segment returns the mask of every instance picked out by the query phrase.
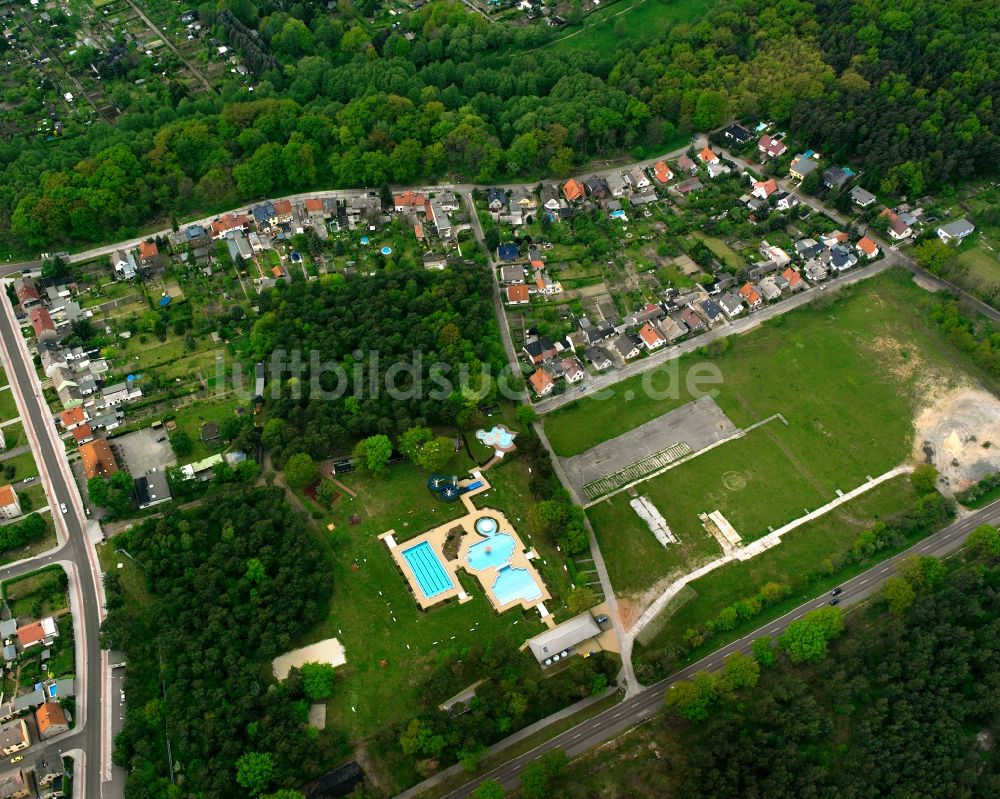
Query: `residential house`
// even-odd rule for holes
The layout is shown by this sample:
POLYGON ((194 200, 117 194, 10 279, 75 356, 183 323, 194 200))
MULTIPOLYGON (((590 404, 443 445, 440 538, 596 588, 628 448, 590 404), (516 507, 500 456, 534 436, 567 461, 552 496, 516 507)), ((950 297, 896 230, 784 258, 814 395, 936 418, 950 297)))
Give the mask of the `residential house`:
POLYGON ((31 622, 17 628, 16 635, 20 647, 22 651, 33 646, 42 644, 49 645, 60 635, 54 617, 46 617, 38 621, 31 622))
POLYGON ((28 315, 29 320, 32 326, 37 340, 42 341, 54 340, 57 336, 56 327, 48 310, 43 307, 34 307, 29 310, 28 315))
MULTIPOLYGON (((774 301, 780 297, 781 293, 781 289, 778 283, 779 276, 772 275, 761 280, 757 287, 758 291, 766 302, 774 301)), ((783 277, 780 282, 785 283, 783 277)))
POLYGON ((837 272, 842 272, 855 266, 858 261, 858 257, 848 249, 841 244, 831 248, 822 254, 821 259, 827 267, 827 268, 837 272))
POLYGON ((725 292, 717 297, 718 305, 727 316, 732 318, 742 313, 744 309, 742 303, 738 297, 731 292, 725 292))
POLYGON ((640 352, 640 348, 633 339, 623 332, 616 338, 612 344, 613 350, 624 360, 629 360, 637 356, 640 352))
POLYGON ((765 181, 754 181, 753 188, 751 194, 755 197, 766 200, 779 189, 775 180, 772 178, 765 181))
POLYGON ((749 281, 739 291, 739 295, 747 304, 751 310, 758 308, 763 305, 763 301, 760 295, 749 281))
POLYGON ((654 202, 658 199, 654 189, 651 186, 636 192, 631 196, 630 201, 633 206, 639 206, 648 204, 654 202))
POLYGON ((0 517, 7 519, 11 519, 16 518, 22 514, 20 503, 14 488, 9 484, 0 486, 0 517))
POLYGON ((537 397, 543 397, 551 393, 555 386, 555 382, 553 378, 546 369, 540 367, 530 376, 529 381, 537 397))
POLYGON ((809 280, 815 282, 825 280, 828 275, 828 271, 826 267, 818 257, 812 257, 804 265, 806 276, 809 280))
POLYGON ((642 341, 643 345, 648 351, 652 351, 661 347, 666 343, 666 339, 659 329, 650 322, 646 322, 639 331, 639 336, 642 341))
POLYGON ((554 357, 557 353, 557 349, 550 339, 543 337, 537 337, 526 342, 523 346, 522 350, 532 365, 537 365, 550 358, 554 357))
POLYGON ((65 774, 61 758, 43 755, 34 761, 35 780, 38 788, 43 796, 55 795, 62 796, 61 789, 61 781, 65 774), (60 791, 56 794, 48 794, 44 791, 58 781, 60 784, 56 787, 60 791))
POLYGON ((24 719, 14 720, 0 726, 0 753, 4 756, 9 756, 30 746, 30 738, 28 732, 26 723, 24 719))
POLYGON ((586 195, 586 191, 583 185, 575 179, 571 178, 563 184, 562 190, 566 201, 570 203, 582 201, 586 195))
POLYGON ((563 218, 567 217, 571 213, 567 201, 560 196, 557 184, 544 184, 540 191, 540 197, 542 206, 553 218, 558 217, 563 218))
POLYGON ((26 799, 33 795, 30 782, 26 776, 23 770, 16 768, 0 774, 0 799, 26 799))
POLYGON ((106 386, 101 390, 103 407, 113 407, 129 400, 136 399, 142 396, 142 391, 134 383, 128 382, 122 382, 106 386))
MULTIPOLYGON (((210 228, 212 238, 217 239, 223 239, 229 231, 240 229, 244 231, 248 228, 249 222, 247 215, 241 213, 239 214, 231 212, 216 219, 211 223, 210 228)), ((289 219, 290 217, 290 203, 288 203, 289 209, 289 219)))
POLYGON ((836 166, 833 166, 824 171, 822 178, 824 185, 833 190, 840 190, 849 182, 854 173, 836 166))
POLYGON ((92 427, 88 424, 84 424, 71 431, 75 442, 79 445, 80 444, 85 443, 94 439, 94 433, 92 427))
POLYGON ((673 178, 673 174, 666 162, 660 159, 653 167, 653 175, 657 182, 664 185, 673 178))
POLYGON ((286 199, 274 201, 273 206, 275 215, 274 220, 278 225, 291 223, 293 218, 293 209, 291 201, 286 199))
POLYGON ((789 210, 799 204, 799 200, 794 194, 783 191, 779 191, 773 195, 775 200, 775 207, 779 210, 789 210))
POLYGON ((138 248, 140 265, 147 268, 158 268, 161 264, 161 259, 157 244, 151 240, 140 241, 138 248))
POLYGON ((443 210, 448 213, 457 212, 460 208, 460 203, 457 195, 451 191, 443 191, 434 196, 433 201, 443 210))
MULTIPOLYGON (((698 306, 711 325, 723 319, 723 312, 719 305, 709 297, 698 302, 698 306)), ((727 294, 722 295, 723 296, 732 296, 727 294)))
POLYGON ((26 312, 32 307, 36 305, 40 302, 40 294, 34 281, 29 277, 23 277, 14 280, 14 288, 18 301, 22 308, 26 312))
POLYGON ((637 167, 635 167, 628 172, 625 176, 633 190, 641 190, 649 187, 651 183, 647 174, 637 167))
POLYGON ((912 235, 912 229, 894 212, 887 208, 880 213, 879 217, 887 217, 888 221, 888 231, 890 236, 895 240, 904 240, 912 235))
POLYGON ((791 261, 791 257, 782 249, 776 246, 771 245, 764 239, 760 245, 759 250, 762 256, 774 262, 778 269, 786 265, 791 261))
POLYGON ((850 196, 853 203, 863 208, 870 206, 877 200, 876 195, 857 185, 851 189, 850 196))
POLYGON ((727 164, 718 163, 716 164, 708 164, 706 170, 709 178, 714 179, 719 176, 724 174, 728 174, 732 172, 731 168, 727 164))
POLYGON ((110 257, 111 265, 115 273, 116 279, 121 280, 128 280, 134 278, 138 272, 138 266, 135 257, 133 253, 120 250, 115 250, 110 257))
POLYGON ((686 307, 680 311, 680 319, 686 326, 690 332, 696 332, 704 327, 704 321, 692 307, 686 307))
POLYGON ((691 175, 696 174, 698 168, 696 163, 691 158, 686 155, 681 155, 677 161, 677 165, 680 172, 686 172, 691 175))
POLYGON ((699 152, 698 157, 703 164, 716 164, 720 163, 719 157, 710 147, 705 147, 699 152))
POLYGON ((953 241, 961 241, 975 230, 975 226, 965 218, 961 218, 947 224, 940 226, 936 229, 937 236, 945 243, 949 243, 953 241))
POLYGON ((795 255, 799 258, 805 260, 818 256, 823 251, 823 245, 819 243, 816 240, 809 238, 799 240, 794 243, 795 255))
POLYGON ((256 232, 250 232, 247 237, 253 254, 258 254, 270 248, 270 240, 256 232))
POLYGON ((873 240, 866 236, 865 236, 857 242, 856 246, 859 252, 865 255, 866 258, 871 259, 876 257, 879 253, 879 249, 877 245, 873 240))
POLYGON ((684 322, 671 316, 666 316, 659 324, 660 329, 666 338, 668 342, 674 342, 688 333, 688 329, 684 322))
POLYGON ((394 212, 401 213, 414 212, 418 213, 424 211, 426 200, 423 194, 409 190, 393 196, 394 212))
POLYGON ((612 172, 606 179, 610 192, 613 197, 620 197, 625 194, 630 184, 626 178, 620 173, 616 172, 612 172))
POLYGON ((607 181, 601 177, 596 175, 592 175, 584 180, 583 184, 587 196, 597 200, 605 199, 610 193, 607 181))
POLYGON ((799 273, 790 267, 788 267, 782 274, 782 276, 786 282, 790 290, 794 292, 805 288, 806 285, 799 273))
POLYGON ((563 378, 569 383, 574 384, 583 380, 585 373, 584 369, 576 357, 566 357, 561 362, 561 366, 563 370, 563 378))
POLYGON ((62 707, 57 701, 46 701, 35 712, 35 717, 40 738, 43 740, 68 731, 69 725, 62 707))
POLYGON ((426 215, 429 220, 433 221, 439 236, 444 239, 450 239, 452 234, 452 225, 446 207, 435 198, 426 204, 426 215))
POLYGON ((501 275, 501 283, 508 285, 525 284, 525 272, 523 266, 516 264, 503 264, 500 269, 501 275))
POLYGON ((241 230, 235 230, 226 235, 226 241, 229 253, 234 263, 239 263, 240 260, 249 261, 253 259, 253 250, 247 238, 241 230))
POLYGON ((116 460, 106 439, 101 438, 81 445, 79 449, 83 466, 87 479, 99 476, 107 478, 119 471, 116 460))
POLYGON ((800 181, 804 180, 807 177, 819 167, 819 162, 811 157, 803 157, 792 162, 789 172, 789 176, 800 181))
POLYGON ((508 202, 506 194, 502 189, 496 188, 491 188, 487 190, 487 205, 490 212, 494 219, 497 219, 500 215, 508 210, 508 202))
POLYGON ((139 509, 145 509, 168 501, 172 498, 165 470, 160 469, 153 469, 134 480, 134 491, 139 509))
POLYGON ((734 142, 737 146, 745 144, 751 140, 753 136, 751 132, 738 123, 734 123, 728 127, 723 131, 723 137, 734 142))
POLYGON ((771 158, 777 158, 781 156, 786 152, 788 148, 781 139, 765 134, 758 140, 758 150, 763 156, 771 158))
POLYGON ((675 191, 683 195, 703 189, 703 185, 698 178, 691 178, 677 184, 673 187, 675 191))
POLYGON ((599 346, 590 346, 585 349, 584 356, 595 369, 601 371, 611 366, 613 362, 611 357, 606 348, 599 346))
POLYGON ((506 302, 510 305, 525 305, 529 303, 530 299, 530 294, 528 286, 523 284, 511 285, 506 287, 506 302))
POLYGON ((276 217, 277 217, 273 203, 269 200, 262 203, 257 204, 251 207, 250 214, 255 224, 259 231, 268 231, 272 225, 276 224, 276 217))
POLYGON ((61 412, 60 416, 60 420, 63 426, 66 430, 70 431, 77 427, 86 423, 89 419, 89 415, 85 409, 81 407, 76 407, 71 409, 61 412))
POLYGON ((518 246, 513 243, 503 243, 498 246, 498 258, 502 261, 513 261, 517 259, 519 254, 518 246))

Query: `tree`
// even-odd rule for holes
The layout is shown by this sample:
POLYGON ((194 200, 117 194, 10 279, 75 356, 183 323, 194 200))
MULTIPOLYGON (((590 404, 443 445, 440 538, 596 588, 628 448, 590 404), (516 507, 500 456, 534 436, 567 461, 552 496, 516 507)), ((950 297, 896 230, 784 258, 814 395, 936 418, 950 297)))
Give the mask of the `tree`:
POLYGON ((921 464, 914 468, 910 478, 911 484, 918 495, 924 495, 932 492, 935 490, 938 473, 937 469, 931 464, 921 464))
POLYGON ((450 438, 443 436, 439 436, 421 445, 418 457, 418 464, 424 469, 431 472, 437 472, 444 468, 455 454, 454 446, 450 438))
POLYGON ((171 446, 175 455, 181 458, 186 457, 192 453, 193 449, 193 442, 190 436, 184 429, 178 428, 170 434, 169 439, 171 446))
POLYGON ((423 445, 431 440, 433 436, 432 431, 427 427, 419 426, 407 429, 399 438, 397 442, 397 446, 400 453, 414 463, 418 464, 421 449, 423 445))
POLYGON ((564 773, 569 761, 562 749, 553 749, 531 763, 521 773, 522 796, 526 799, 548 799, 552 786, 564 773))
POLYGON ((353 452, 353 456, 361 470, 376 476, 380 476, 386 473, 392 453, 392 445, 390 439, 385 434, 379 434, 360 440, 356 445, 353 452))
POLYGON ((932 556, 910 556, 900 566, 899 571, 901 576, 917 591, 929 591, 934 590, 944 583, 947 575, 947 568, 943 562, 932 556))
POLYGON ((882 596, 887 602, 891 612, 898 615, 906 611, 914 601, 916 597, 916 593, 910 583, 902 577, 894 576, 887 581, 881 592, 882 596))
POLYGON ((698 672, 693 680, 683 680, 676 683, 667 691, 665 698, 665 706, 668 711, 692 721, 702 721, 708 718, 710 705, 715 701, 718 691, 718 678, 708 672, 698 672))
POLYGON ((1000 558, 1000 532, 995 526, 983 524, 976 528, 968 537, 967 544, 970 549, 978 558, 1000 558))
POLYGON ((237 782, 249 791, 252 796, 256 796, 264 791, 271 780, 274 772, 274 765, 273 756, 269 753, 247 752, 237 760, 237 782))
POLYGON ((474 791, 472 795, 475 799, 504 799, 506 793, 501 784, 493 779, 488 779, 480 783, 474 791))
POLYGON ((307 698, 315 702, 327 699, 332 696, 335 676, 335 670, 333 666, 327 663, 308 662, 302 665, 301 669, 303 684, 303 689, 307 698))
POLYGON ((723 688, 728 691, 733 691, 756 686, 759 679, 761 665, 755 660, 739 652, 735 652, 726 658, 723 676, 720 682, 723 688))
POLYGON ((529 427, 538 419, 538 415, 534 408, 529 405, 519 405, 516 410, 515 414, 519 422, 525 427, 529 427))
POLYGON ((843 631, 843 620, 840 610, 835 607, 825 607, 807 613, 800 619, 793 622, 779 639, 779 644, 794 663, 821 661, 826 655, 828 642, 843 631))
POLYGON ((101 507, 106 507, 108 503, 108 486, 106 480, 99 475, 96 475, 89 479, 87 483, 88 495, 91 503, 96 506, 101 507))
POLYGON ((329 480, 322 480, 317 490, 317 498, 327 507, 332 507, 333 503, 338 496, 338 492, 334 483, 329 480))
POLYGON ((597 598, 593 590, 587 586, 579 586, 572 589, 567 596, 567 605, 570 612, 575 615, 582 613, 597 604, 597 598))
POLYGON ((752 652, 758 663, 764 668, 771 668, 776 664, 777 658, 771 637, 763 637, 753 640, 751 647, 752 652))
POLYGON ((284 469, 285 476, 289 486, 293 489, 298 490, 304 489, 313 483, 318 476, 318 469, 312 457, 306 453, 298 453, 290 457, 286 463, 284 469))

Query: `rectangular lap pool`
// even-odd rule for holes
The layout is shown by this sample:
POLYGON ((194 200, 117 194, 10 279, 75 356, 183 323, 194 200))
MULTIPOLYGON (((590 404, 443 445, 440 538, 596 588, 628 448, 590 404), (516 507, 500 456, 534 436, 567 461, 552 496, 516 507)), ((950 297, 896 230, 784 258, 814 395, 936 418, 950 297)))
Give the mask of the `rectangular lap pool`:
POLYGON ((406 561, 424 596, 428 599, 450 590, 454 587, 452 580, 429 542, 424 541, 403 551, 402 556, 406 561))

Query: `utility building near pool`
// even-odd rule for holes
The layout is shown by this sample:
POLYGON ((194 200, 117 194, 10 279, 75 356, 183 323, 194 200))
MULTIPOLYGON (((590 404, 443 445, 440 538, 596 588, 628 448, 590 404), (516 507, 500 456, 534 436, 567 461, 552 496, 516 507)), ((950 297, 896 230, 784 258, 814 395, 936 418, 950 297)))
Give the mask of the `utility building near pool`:
POLYGON ((573 648, 602 634, 602 630, 588 610, 576 616, 528 640, 527 645, 541 666, 548 666, 574 653, 573 648))

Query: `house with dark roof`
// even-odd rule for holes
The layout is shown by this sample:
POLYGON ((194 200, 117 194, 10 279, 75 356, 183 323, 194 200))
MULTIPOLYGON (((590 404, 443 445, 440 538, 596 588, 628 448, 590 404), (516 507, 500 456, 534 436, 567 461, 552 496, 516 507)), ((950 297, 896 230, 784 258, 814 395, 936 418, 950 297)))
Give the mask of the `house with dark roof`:
POLYGON ((629 360, 640 354, 640 347, 635 340, 623 332, 613 342, 611 346, 616 353, 624 360, 629 360))
POLYGON ((912 229, 894 212, 887 208, 880 213, 879 217, 886 217, 888 221, 888 230, 890 237, 896 240, 902 240, 912 236, 912 229))
POLYGON ((868 191, 862 187, 856 185, 851 190, 850 195, 852 202, 860 207, 868 207, 876 201, 876 195, 868 191))
POLYGON ((606 348, 599 346, 590 346, 585 349, 584 356, 595 369, 601 371, 611 366, 613 361, 606 348))
POLYGON ((584 180, 583 185, 587 196, 598 200, 603 199, 610 194, 610 189, 606 180, 598 175, 592 175, 584 180))
POLYGON ((677 164, 679 171, 688 173, 692 175, 696 174, 698 168, 696 163, 691 158, 686 155, 682 155, 677 159, 677 164))
POLYGON ((734 123, 728 127, 723 132, 723 137, 733 142, 737 145, 742 145, 747 143, 753 138, 753 134, 748 130, 738 123, 734 123))
POLYGON ((487 205, 491 213, 495 218, 508 209, 508 202, 506 194, 502 189, 496 188, 489 188, 487 191, 487 205))
POLYGON ((793 162, 789 170, 789 176, 801 181, 807 177, 819 167, 819 162, 810 157, 804 157, 798 159, 793 162))
POLYGON ((680 319, 687 327, 690 332, 696 332, 704 327, 704 321, 694 309, 690 307, 685 307, 680 312, 680 319))
POLYGON ((698 306, 711 324, 723 318, 723 311, 716 302, 709 298, 707 298, 698 302, 698 306))
POLYGON ((824 171, 822 178, 824 185, 831 189, 839 190, 850 181, 853 174, 837 166, 833 166, 824 171))
POLYGON ((498 258, 502 261, 513 261, 517 259, 519 253, 518 246, 513 243, 501 243, 498 248, 498 258))
POLYGON ((139 509, 144 509, 168 501, 172 499, 166 473, 163 469, 154 469, 144 475, 134 479, 134 490, 139 509))
POLYGON ((557 349, 551 340, 543 336, 527 341, 523 346, 522 350, 529 361, 533 365, 537 365, 550 358, 554 357, 557 353, 557 349))

